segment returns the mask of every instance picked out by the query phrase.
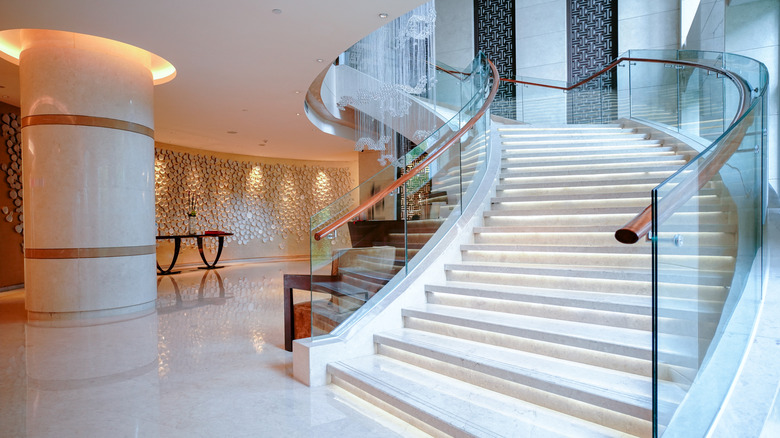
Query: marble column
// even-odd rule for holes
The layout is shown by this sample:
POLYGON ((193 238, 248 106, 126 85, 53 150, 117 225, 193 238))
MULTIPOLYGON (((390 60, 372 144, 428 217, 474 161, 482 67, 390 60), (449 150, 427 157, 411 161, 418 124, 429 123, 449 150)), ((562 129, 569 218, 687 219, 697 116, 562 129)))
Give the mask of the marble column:
POLYGON ((26 308, 31 319, 68 319, 129 313, 153 308, 156 297, 154 184, 153 79, 149 52, 115 41, 75 33, 41 30, 21 30, 20 73, 24 187, 26 308))

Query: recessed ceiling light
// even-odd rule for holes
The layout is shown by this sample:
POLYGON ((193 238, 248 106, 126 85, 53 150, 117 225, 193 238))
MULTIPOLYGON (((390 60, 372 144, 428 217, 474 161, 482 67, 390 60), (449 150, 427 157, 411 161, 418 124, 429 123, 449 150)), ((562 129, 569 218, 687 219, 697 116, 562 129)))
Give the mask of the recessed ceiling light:
POLYGON ((273 9, 272 12, 273 13, 278 15, 282 13, 282 10, 280 9, 273 9))
POLYGON ((384 19, 388 18, 388 14, 386 13, 378 13, 379 17, 384 19))
POLYGON ((300 116, 300 113, 296 113, 296 116, 300 116))
POLYGON ((231 130, 227 131, 227 134, 235 134, 239 133, 236 131, 231 130))
POLYGON ((324 60, 320 58, 316 59, 317 62, 322 63, 324 60))
POLYGON ((296 89, 295 94, 300 94, 301 93, 298 89, 297 91, 296 89))

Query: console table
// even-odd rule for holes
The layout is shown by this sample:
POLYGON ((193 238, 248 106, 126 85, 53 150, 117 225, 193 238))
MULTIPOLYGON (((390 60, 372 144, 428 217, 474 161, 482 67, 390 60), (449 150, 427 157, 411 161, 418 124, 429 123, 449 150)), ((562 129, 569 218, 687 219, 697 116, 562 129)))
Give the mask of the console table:
POLYGON ((155 236, 157 240, 174 240, 174 251, 172 260, 170 265, 167 269, 163 269, 157 262, 158 275, 165 275, 177 273, 181 271, 173 271, 176 262, 180 251, 182 239, 192 238, 196 238, 199 253, 202 260, 206 266, 198 269, 219 269, 216 265, 221 255, 225 236, 233 235, 233 233, 225 232, 217 233, 192 234, 184 235, 155 236), (214 260, 211 264, 206 260, 203 249, 203 237, 216 237, 218 240, 218 249, 214 260))

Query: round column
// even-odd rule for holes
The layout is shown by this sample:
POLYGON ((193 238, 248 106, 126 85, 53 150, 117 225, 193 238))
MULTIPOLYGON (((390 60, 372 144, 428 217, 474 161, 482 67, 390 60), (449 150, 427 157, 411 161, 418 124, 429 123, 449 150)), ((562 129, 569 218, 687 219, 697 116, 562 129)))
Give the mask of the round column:
POLYGON ((150 68, 150 53, 122 43, 86 35, 46 30, 21 30, 20 72, 24 186, 26 307, 31 319, 64 319, 127 313, 153 308, 156 297, 154 184, 153 77, 150 68))

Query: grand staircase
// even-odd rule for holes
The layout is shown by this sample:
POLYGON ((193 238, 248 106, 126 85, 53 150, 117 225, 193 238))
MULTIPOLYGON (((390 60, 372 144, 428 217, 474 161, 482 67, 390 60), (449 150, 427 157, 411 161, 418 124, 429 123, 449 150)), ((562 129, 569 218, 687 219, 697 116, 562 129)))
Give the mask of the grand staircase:
MULTIPOLYGON (((469 244, 461 245, 462 261, 446 265, 446 283, 426 285, 427 305, 403 309, 404 328, 375 335, 376 354, 328 364, 331 381, 432 435, 504 437, 649 436, 652 430, 651 259, 649 241, 627 246, 614 241, 613 232, 649 203, 649 191, 685 163, 693 154, 684 144, 664 143, 618 125, 571 125, 557 126, 499 125, 498 132, 502 139, 502 169, 491 206, 469 244)), ((659 350, 668 365, 659 370, 659 416, 665 420, 681 401, 718 322, 700 314, 701 299, 717 315, 725 298, 734 262, 735 226, 728 214, 708 212, 706 206, 730 203, 717 180, 702 191, 697 201, 706 207, 694 213, 703 225, 686 229, 684 239, 697 242, 703 250, 664 259, 663 288, 677 297, 658 303, 665 343, 659 350)), ((685 213, 672 220, 685 221, 685 213)), ((659 240, 679 237, 660 235, 659 240)))

